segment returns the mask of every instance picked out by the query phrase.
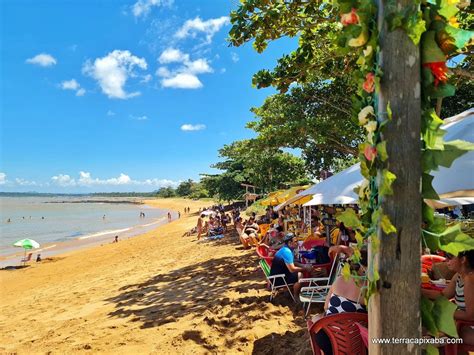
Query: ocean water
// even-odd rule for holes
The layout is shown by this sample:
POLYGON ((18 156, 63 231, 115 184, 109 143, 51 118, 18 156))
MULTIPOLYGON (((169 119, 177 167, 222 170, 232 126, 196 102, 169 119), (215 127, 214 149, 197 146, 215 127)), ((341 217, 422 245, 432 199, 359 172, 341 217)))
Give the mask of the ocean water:
POLYGON ((0 256, 12 254, 19 250, 11 245, 18 240, 26 238, 33 239, 41 244, 41 247, 77 239, 82 240, 113 240, 114 235, 119 235, 119 238, 140 234, 152 229, 166 220, 168 210, 153 208, 143 204, 119 203, 112 203, 108 201, 138 201, 133 198, 99 198, 83 196, 23 197, 2 197, 0 199, 0 256), (145 218, 140 218, 140 212, 145 214, 145 218))

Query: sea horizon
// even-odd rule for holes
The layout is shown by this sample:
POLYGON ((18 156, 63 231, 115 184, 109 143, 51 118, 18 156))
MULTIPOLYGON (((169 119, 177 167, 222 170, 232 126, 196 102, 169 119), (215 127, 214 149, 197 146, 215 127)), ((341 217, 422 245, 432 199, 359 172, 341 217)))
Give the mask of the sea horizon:
POLYGON ((73 242, 80 245, 91 244, 112 240, 117 235, 121 238, 126 238, 141 234, 154 228, 166 220, 167 211, 144 204, 141 199, 134 197, 104 197, 88 195, 67 194, 53 195, 49 194, 40 196, 12 196, 0 195, 1 236, 0 241, 0 258, 18 254, 21 250, 11 245, 18 240, 28 238, 33 239, 41 244, 41 248, 31 252, 40 252, 47 249, 50 255, 53 248, 73 242))

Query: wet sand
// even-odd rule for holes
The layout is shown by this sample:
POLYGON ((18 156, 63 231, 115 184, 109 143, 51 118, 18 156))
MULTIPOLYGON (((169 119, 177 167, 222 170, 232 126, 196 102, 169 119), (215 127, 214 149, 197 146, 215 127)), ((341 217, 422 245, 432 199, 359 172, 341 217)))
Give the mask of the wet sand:
POLYGON ((146 202, 158 207, 181 211, 181 218, 145 234, 115 243, 69 252, 19 270, 0 270, 0 351, 23 354, 42 353, 73 353, 77 352, 127 354, 208 353, 311 354, 303 318, 287 295, 279 294, 273 304, 268 302, 269 296, 262 273, 257 266, 258 260, 254 250, 244 250, 235 235, 230 234, 220 241, 196 242, 196 236, 182 236, 196 224, 198 207, 208 206, 211 202, 176 199, 159 199, 146 202), (183 209, 191 206, 191 215, 183 215, 183 209))

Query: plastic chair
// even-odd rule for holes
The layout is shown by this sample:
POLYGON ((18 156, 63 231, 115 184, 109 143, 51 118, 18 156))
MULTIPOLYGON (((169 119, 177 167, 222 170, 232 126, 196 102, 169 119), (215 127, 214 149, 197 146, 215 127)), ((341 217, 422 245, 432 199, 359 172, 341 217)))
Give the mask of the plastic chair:
POLYGON ((320 348, 316 341, 316 333, 322 330, 327 334, 330 340, 333 352, 333 354, 344 355, 363 355, 367 354, 367 350, 365 346, 358 327, 358 323, 364 327, 368 328, 368 315, 365 313, 358 313, 346 312, 348 313, 343 313, 326 316, 313 323, 310 319, 307 324, 313 354, 318 355, 322 353, 320 348))

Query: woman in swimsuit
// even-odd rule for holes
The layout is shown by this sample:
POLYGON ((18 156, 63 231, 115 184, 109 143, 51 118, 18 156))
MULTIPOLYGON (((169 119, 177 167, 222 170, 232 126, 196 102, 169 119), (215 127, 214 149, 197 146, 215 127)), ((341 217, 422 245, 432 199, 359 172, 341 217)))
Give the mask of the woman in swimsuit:
MULTIPOLYGON (((441 295, 449 299, 453 298, 458 308, 454 314, 454 319, 462 321, 474 321, 474 250, 460 252, 457 256, 446 254, 448 268, 456 273, 451 280, 447 287, 440 292, 435 290, 422 290, 423 295, 434 300, 441 295)), ((464 344, 474 345, 474 329, 470 326, 465 326, 460 329, 459 335, 463 340, 464 344)))

